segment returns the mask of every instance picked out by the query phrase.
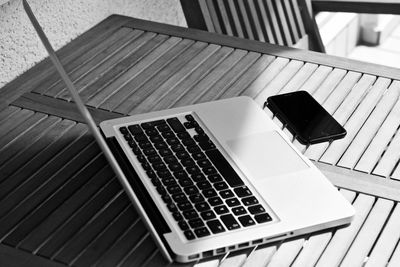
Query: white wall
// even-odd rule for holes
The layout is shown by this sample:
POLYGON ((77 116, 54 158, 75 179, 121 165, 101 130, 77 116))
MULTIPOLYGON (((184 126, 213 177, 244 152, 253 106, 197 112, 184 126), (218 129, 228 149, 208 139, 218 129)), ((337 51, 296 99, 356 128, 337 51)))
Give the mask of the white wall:
MULTIPOLYGON (((185 26, 186 24, 180 5, 179 0, 28 0, 35 14, 54 47, 58 49, 90 28, 107 17, 112 14, 118 14, 172 24, 185 26)), ((27 17, 24 13, 21 0, 11 0, 0 6, 0 88, 47 56, 45 51, 35 33, 27 17)))

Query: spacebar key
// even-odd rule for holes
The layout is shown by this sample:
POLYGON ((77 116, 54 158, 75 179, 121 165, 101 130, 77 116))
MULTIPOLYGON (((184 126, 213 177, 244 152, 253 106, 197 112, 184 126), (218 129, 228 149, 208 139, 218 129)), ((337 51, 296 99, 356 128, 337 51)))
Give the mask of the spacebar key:
POLYGON ((244 184, 242 180, 235 171, 230 164, 220 152, 216 149, 212 149, 212 150, 205 151, 206 154, 217 169, 225 179, 228 184, 232 187, 235 187, 244 184))

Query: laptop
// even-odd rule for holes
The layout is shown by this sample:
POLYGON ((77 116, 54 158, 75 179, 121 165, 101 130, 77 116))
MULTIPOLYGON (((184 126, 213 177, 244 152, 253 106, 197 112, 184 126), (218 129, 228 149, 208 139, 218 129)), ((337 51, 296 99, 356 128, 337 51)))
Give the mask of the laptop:
POLYGON ((100 131, 79 96, 78 92, 66 73, 34 16, 27 2, 23 0, 24 8, 49 54, 50 58, 67 86, 77 106, 131 201, 141 216, 162 253, 168 261, 188 262, 277 241, 304 234, 350 223, 355 212, 353 208, 338 191, 314 165, 295 148, 284 134, 255 102, 247 97, 238 97, 109 120, 100 122, 100 131))

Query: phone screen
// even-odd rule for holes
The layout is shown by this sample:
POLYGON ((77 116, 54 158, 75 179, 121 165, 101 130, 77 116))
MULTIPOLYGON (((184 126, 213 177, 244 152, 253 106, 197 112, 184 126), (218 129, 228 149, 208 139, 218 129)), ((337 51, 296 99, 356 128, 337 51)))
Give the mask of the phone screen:
POLYGON ((296 92, 268 97, 266 104, 271 110, 287 127, 296 137, 302 144, 313 144, 332 140, 342 138, 346 135, 346 131, 310 94, 305 91, 298 91, 296 92))

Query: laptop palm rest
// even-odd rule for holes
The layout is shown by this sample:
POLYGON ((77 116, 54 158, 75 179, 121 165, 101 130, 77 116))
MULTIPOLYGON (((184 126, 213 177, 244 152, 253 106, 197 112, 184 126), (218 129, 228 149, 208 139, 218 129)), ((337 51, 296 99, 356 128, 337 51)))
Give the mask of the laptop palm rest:
POLYGON ((287 143, 276 131, 268 131, 250 135, 227 141, 228 147, 232 151, 241 167, 246 169, 251 177, 258 181, 266 178, 295 172, 309 168, 309 167, 301 158, 287 143))

